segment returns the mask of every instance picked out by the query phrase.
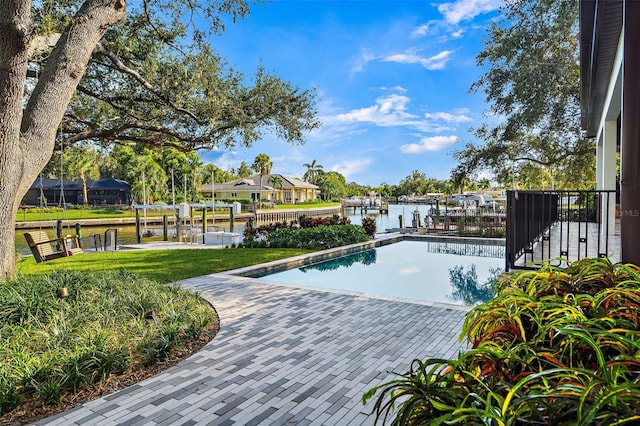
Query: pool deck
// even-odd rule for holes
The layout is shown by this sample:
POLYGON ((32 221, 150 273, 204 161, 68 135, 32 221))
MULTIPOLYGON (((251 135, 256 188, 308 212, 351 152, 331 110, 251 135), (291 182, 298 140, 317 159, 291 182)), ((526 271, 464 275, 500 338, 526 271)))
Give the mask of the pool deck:
POLYGON ((42 425, 354 425, 373 425, 375 416, 370 414, 373 401, 363 407, 361 397, 370 388, 394 378, 390 371, 406 372, 414 358, 453 358, 465 347, 457 340, 468 308, 459 306, 370 297, 356 293, 308 288, 225 274, 215 274, 180 281, 182 287, 198 291, 217 309, 222 325, 217 336, 201 350, 176 366, 137 384, 36 423, 42 425))

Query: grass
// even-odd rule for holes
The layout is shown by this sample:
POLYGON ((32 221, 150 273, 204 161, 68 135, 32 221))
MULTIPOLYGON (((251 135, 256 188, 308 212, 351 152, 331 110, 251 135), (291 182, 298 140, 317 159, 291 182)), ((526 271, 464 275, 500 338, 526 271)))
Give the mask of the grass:
POLYGON ((18 273, 23 275, 40 274, 61 270, 90 271, 104 271, 122 268, 160 282, 169 282, 253 265, 313 252, 313 250, 293 249, 268 249, 257 248, 253 249, 187 249, 165 250, 133 250, 110 252, 86 253, 36 264, 33 258, 28 258, 18 264, 18 273))

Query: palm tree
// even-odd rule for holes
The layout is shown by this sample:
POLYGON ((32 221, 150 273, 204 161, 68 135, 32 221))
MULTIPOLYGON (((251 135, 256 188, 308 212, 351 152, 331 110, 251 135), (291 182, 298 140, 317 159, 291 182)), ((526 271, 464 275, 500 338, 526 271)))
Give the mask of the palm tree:
POLYGON ((453 193, 455 185, 451 180, 446 180, 442 182, 442 191, 445 195, 445 216, 448 208, 449 196, 453 193))
POLYGON ((487 178, 486 177, 481 179, 480 180, 478 183, 478 188, 481 190, 486 190, 490 188, 491 186, 491 181, 487 178))
POLYGON ((80 146, 68 148, 64 155, 66 159, 66 167, 70 174, 76 177, 80 180, 82 187, 83 204, 86 206, 88 203, 88 195, 86 182, 87 178, 99 178, 99 168, 98 168, 96 151, 90 147, 82 145, 80 146))
POLYGON ((260 174, 259 200, 262 200, 262 180, 263 176, 271 173, 273 163, 271 162, 270 157, 266 154, 263 153, 256 156, 252 165, 252 169, 260 174))
POLYGON ((323 172, 323 165, 317 164, 315 159, 310 163, 306 163, 302 165, 307 168, 307 171, 304 173, 303 178, 304 181, 314 184, 316 184, 319 177, 323 172))
POLYGON ((281 190, 283 186, 283 180, 281 176, 279 175, 271 175, 268 182, 275 190, 281 190))

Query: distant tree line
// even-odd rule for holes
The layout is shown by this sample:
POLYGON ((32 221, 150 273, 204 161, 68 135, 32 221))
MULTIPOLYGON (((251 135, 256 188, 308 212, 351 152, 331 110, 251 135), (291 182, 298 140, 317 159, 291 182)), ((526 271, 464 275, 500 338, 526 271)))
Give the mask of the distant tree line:
MULTIPOLYGON (((171 203, 175 195, 175 202, 192 201, 202 201, 200 189, 203 184, 210 184, 213 177, 215 183, 223 183, 257 174, 263 176, 270 174, 275 167, 268 155, 259 154, 251 165, 243 161, 237 168, 223 169, 212 163, 205 164, 195 151, 184 152, 172 147, 159 149, 140 146, 117 145, 110 149, 87 143, 80 143, 56 152, 41 173, 42 178, 63 178, 84 181, 88 179, 113 178, 126 181, 131 185, 136 203, 171 203)), ((475 182, 464 178, 460 182, 430 178, 424 173, 415 170, 397 184, 382 183, 378 186, 363 185, 356 182, 347 182, 345 176, 335 171, 324 172, 323 166, 314 160, 303 165, 308 169, 300 178, 319 187, 322 201, 337 201, 350 196, 361 196, 374 192, 385 197, 396 198, 403 195, 423 195, 436 192, 450 194, 466 191, 489 189, 491 182, 486 177, 475 182)), ((261 183, 277 188, 283 187, 279 176, 274 175, 268 180, 261 183)))

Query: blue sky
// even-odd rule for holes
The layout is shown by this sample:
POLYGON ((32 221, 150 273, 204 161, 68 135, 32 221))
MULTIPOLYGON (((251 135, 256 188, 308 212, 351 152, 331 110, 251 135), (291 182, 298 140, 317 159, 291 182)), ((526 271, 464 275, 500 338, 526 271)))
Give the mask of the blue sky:
POLYGON ((487 110, 483 95, 470 93, 469 87, 483 72, 474 63, 489 26, 503 0, 399 1, 375 1, 275 0, 252 6, 250 15, 235 24, 229 24, 223 35, 211 39, 214 48, 235 69, 250 75, 259 64, 300 88, 315 87, 319 96, 318 115, 324 126, 308 135, 306 144, 295 147, 268 134, 251 147, 201 153, 204 162, 212 162, 224 169, 236 167, 244 160, 250 165, 258 153, 267 153, 273 162, 273 172, 300 178, 306 169, 303 165, 315 159, 327 171, 335 170, 346 176, 347 180, 373 186, 383 183, 395 184, 416 170, 436 179, 447 179, 455 163, 451 153, 474 139, 468 128, 480 126, 487 110))

